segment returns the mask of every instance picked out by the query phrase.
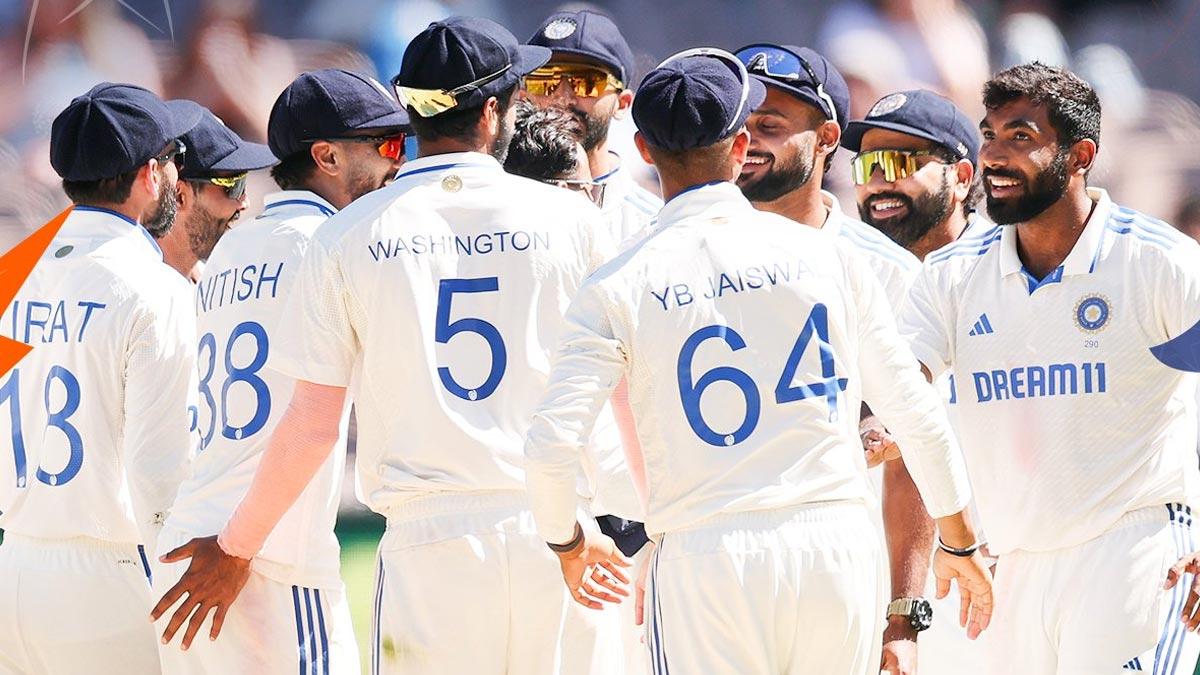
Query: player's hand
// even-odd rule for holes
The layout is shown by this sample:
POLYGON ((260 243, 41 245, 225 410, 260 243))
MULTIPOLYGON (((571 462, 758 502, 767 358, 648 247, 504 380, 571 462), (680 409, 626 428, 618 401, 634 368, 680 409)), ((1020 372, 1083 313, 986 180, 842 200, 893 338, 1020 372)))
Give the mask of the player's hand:
POLYGON ((978 550, 970 557, 955 556, 937 548, 933 562, 933 569, 937 582, 937 598, 944 598, 949 592, 952 580, 956 581, 960 598, 960 626, 966 627, 968 638, 975 639, 988 626, 993 611, 992 580, 988 562, 978 550))
POLYGON ((1175 587, 1186 574, 1192 574, 1190 590, 1187 596, 1179 619, 1185 623, 1185 629, 1189 631, 1196 631, 1200 624, 1200 580, 1200 552, 1194 552, 1180 559, 1168 572, 1164 587, 1164 591, 1175 587))
POLYGON ((152 619, 157 620, 182 598, 182 602, 175 611, 162 635, 162 644, 169 644, 184 622, 189 622, 182 639, 182 649, 187 650, 207 616, 215 610, 209 634, 210 641, 217 639, 229 608, 247 582, 250 572, 250 560, 226 554, 219 546, 216 535, 192 540, 162 556, 160 560, 167 564, 191 558, 190 566, 180 579, 159 601, 152 610, 152 619))
POLYGON ((633 562, 620 553, 612 539, 602 533, 594 531, 585 531, 583 541, 570 552, 557 553, 563 576, 572 597, 577 603, 592 609, 602 609, 601 601, 617 604, 630 595, 627 586, 630 581, 627 571, 633 562))
POLYGON ((885 462, 901 458, 901 452, 893 437, 874 416, 868 416, 860 422, 860 436, 868 468, 872 468, 885 462))
POLYGON ((907 617, 891 616, 888 620, 888 626, 884 632, 880 675, 917 675, 917 632, 908 623, 907 617))
MULTIPOLYGON (((645 622, 644 615, 645 595, 648 573, 650 566, 650 562, 654 556, 654 550, 647 550, 643 555, 636 569, 634 586, 635 602, 635 625, 640 626, 645 622)), ((656 546, 653 541, 649 541, 644 545, 652 549, 656 546)))

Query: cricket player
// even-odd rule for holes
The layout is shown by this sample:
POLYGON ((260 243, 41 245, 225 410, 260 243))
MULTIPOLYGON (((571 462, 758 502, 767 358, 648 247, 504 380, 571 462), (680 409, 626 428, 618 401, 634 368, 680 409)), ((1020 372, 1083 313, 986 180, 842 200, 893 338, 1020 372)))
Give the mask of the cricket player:
POLYGON ((602 203, 606 185, 592 180, 583 144, 583 125, 568 110, 557 107, 538 108, 526 99, 519 98, 513 103, 517 110, 513 137, 504 164, 505 171, 579 192, 599 207, 602 203))
MULTIPOLYGON (((746 162, 736 182, 754 206, 815 228, 820 234, 847 247, 868 263, 883 287, 890 307, 899 308, 920 265, 916 258, 871 227, 845 214, 835 196, 821 188, 847 125, 850 99, 849 88, 838 70, 820 54, 808 48, 761 43, 747 46, 735 52, 752 76, 766 85, 766 100, 746 121, 752 138, 746 162)), ((901 460, 870 472, 871 485, 882 500, 881 524, 887 537, 892 600, 888 614, 889 627, 884 636, 883 667, 901 671, 915 669, 917 627, 927 626, 928 600, 922 597, 935 531, 923 508, 919 493, 901 460)), ((874 467, 888 437, 881 423, 864 408, 860 429, 868 455, 868 467, 874 467)))
POLYGON ((266 168, 278 162, 266 147, 259 144, 248 144, 207 109, 199 124, 181 139, 191 151, 185 155, 179 182, 179 208, 175 227, 156 240, 163 251, 164 261, 192 283, 197 282, 216 243, 246 209, 246 187, 249 171, 266 168), (255 157, 254 166, 246 166, 246 156, 255 157))
POLYGON ((175 217, 178 170, 186 146, 178 140, 201 119, 202 107, 187 101, 164 102, 151 92, 131 85, 102 83, 72 101, 52 122, 50 159, 74 208, 0 321, 4 336, 32 345, 32 351, 0 381, 0 432, 13 455, 0 465, 0 529, 5 530, 0 559, 0 674, 159 673, 155 633, 145 617, 151 605, 149 563, 161 524, 195 448, 187 413, 196 400, 195 326, 188 283, 164 263, 153 236, 171 229, 175 217))
MULTIPOLYGON (((164 596, 187 568, 177 560, 186 556, 190 539, 214 536, 223 528, 250 487, 270 438, 292 397, 295 380, 268 366, 272 348, 283 339, 278 327, 302 259, 318 227, 353 200, 386 184, 399 168, 408 116, 382 85, 365 75, 331 69, 303 73, 282 92, 273 108, 268 129, 269 148, 249 143, 230 149, 220 165, 235 173, 284 158, 272 173, 283 191, 267 196, 261 216, 228 232, 216 247, 196 290, 200 384, 199 428, 202 449, 172 508, 158 546, 169 562, 156 581, 156 592, 164 596)), ((344 474, 347 409, 343 409, 333 450, 296 503, 285 514, 253 561, 246 587, 228 615, 220 641, 196 640, 186 653, 171 643, 160 648, 165 673, 263 672, 361 673, 339 562, 339 547, 333 532, 344 474)), ((159 604, 155 613, 161 615, 169 606, 159 604)))
POLYGON ((1196 661, 1197 643, 1178 619, 1190 579, 1165 592, 1162 584, 1173 562, 1192 551, 1191 512, 1197 486, 1195 386, 1200 363, 1200 246, 1157 220, 1113 203, 1104 191, 1086 186, 1100 144, 1101 108, 1094 89, 1069 71, 1035 63, 1003 70, 985 85, 980 160, 989 218, 998 225, 983 236, 963 239, 928 256, 912 290, 901 324, 929 375, 953 372, 957 384, 956 419, 990 550, 997 557, 995 626, 985 645, 984 673, 1045 673, 1186 672, 1196 661))
POLYGON ((629 458, 647 510, 646 529, 658 542, 650 568, 647 633, 655 673, 866 673, 878 670, 884 594, 879 537, 866 505, 871 499, 856 422, 862 398, 868 396, 899 437, 931 513, 938 517, 945 548, 938 558, 939 576, 964 581, 963 623, 970 613, 973 636, 987 626, 991 582, 962 509, 970 497, 965 472, 941 405, 897 332, 884 292, 863 260, 816 230, 753 208, 731 181, 741 171, 751 143, 745 120, 766 98, 765 88, 732 53, 701 48, 674 56, 644 78, 633 107, 638 146, 658 170, 667 200, 656 230, 588 278, 567 315, 572 328, 559 347, 550 385, 527 436, 528 480, 539 531, 561 557, 564 579, 579 603, 609 598, 608 540, 581 527, 573 508, 581 447, 601 406, 621 378, 626 377, 642 455, 629 458))
MULTIPOLYGON (((975 169, 979 145, 978 127, 949 100, 926 90, 898 92, 879 99, 864 119, 849 122, 841 143, 856 154, 851 163, 860 218, 923 260, 929 253, 960 238, 982 234, 993 226, 973 210, 982 196, 982 182, 975 169)), ((953 593, 942 599, 913 598, 909 603, 898 593, 895 610, 908 603, 909 612, 889 613, 889 626, 885 633, 885 645, 892 645, 895 662, 890 662, 886 647, 883 669, 894 675, 951 675, 978 664, 982 658, 979 643, 969 641, 951 620, 958 610, 959 598, 953 593), (918 641, 921 645, 920 669, 916 658, 918 641)), ((903 588, 918 596, 932 581, 924 581, 928 562, 914 557, 909 565, 894 571, 893 588, 903 588)), ((892 522, 903 518, 915 532, 932 532, 933 523, 921 508, 908 508, 889 511, 892 522)), ((952 377, 947 375, 936 382, 945 402, 953 406, 957 395, 952 377)), ((882 445, 896 447, 884 430, 882 445)))
MULTIPOLYGON (((593 180, 606 186, 601 208, 610 221, 615 240, 619 243, 643 233, 661 208, 663 200, 638 184, 630 170, 624 166, 621 157, 609 147, 609 133, 614 120, 627 116, 634 97, 635 64, 633 54, 624 37, 609 17, 590 10, 556 12, 546 17, 527 43, 552 49, 551 61, 525 76, 522 85, 525 94, 540 106, 560 106, 574 113, 586 128, 583 143, 593 180)), ((617 515, 637 511, 632 490, 625 488, 627 481, 607 481, 600 489, 614 492, 608 500, 617 515)))
POLYGON ((556 559, 537 536, 524 487, 523 439, 537 399, 545 387, 552 347, 565 328, 563 314, 585 275, 611 253, 599 212, 580 195, 503 172, 501 162, 513 129, 512 99, 521 77, 549 59, 547 49, 522 45, 504 28, 484 18, 454 18, 432 24, 410 42, 395 82, 419 140, 420 157, 404 166, 392 185, 362 197, 324 222, 312 238, 273 338, 270 366, 295 380, 291 402, 271 436, 251 487, 218 539, 195 540, 186 547, 191 566, 159 606, 187 597, 166 628, 168 639, 189 615, 224 614, 246 580, 251 558, 329 457, 338 438, 347 393, 354 399, 358 423, 357 472, 359 493, 369 507, 388 518, 388 528, 380 544, 371 655, 373 673, 569 673, 558 646, 569 600, 557 577, 556 559))

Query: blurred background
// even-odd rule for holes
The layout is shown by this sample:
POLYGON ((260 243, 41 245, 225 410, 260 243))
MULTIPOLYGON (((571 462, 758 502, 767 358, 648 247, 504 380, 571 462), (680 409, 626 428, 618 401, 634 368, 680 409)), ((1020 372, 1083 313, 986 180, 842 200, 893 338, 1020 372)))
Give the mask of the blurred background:
MULTIPOLYGON (((104 80, 137 83, 170 98, 192 98, 209 108, 246 139, 265 142, 267 118, 275 97, 296 74, 314 68, 341 67, 371 74, 386 82, 397 72, 407 41, 431 21, 455 14, 485 15, 507 26, 523 41, 552 10, 587 7, 610 14, 622 29, 644 73, 664 57, 686 47, 709 45, 733 49, 759 40, 812 47, 833 60, 852 87, 852 117, 860 117, 883 93, 920 86, 937 90, 954 99, 971 117, 981 117, 980 85, 997 69, 1035 59, 1073 69, 1098 89, 1104 108, 1100 158, 1091 183, 1109 189, 1116 201, 1165 220, 1200 239, 1200 53, 1193 36, 1200 31, 1200 0, 679 0, 567 3, 533 0, 0 0, 0 251, 7 250, 68 204, 47 159, 52 118, 75 96, 104 80)), ((339 528, 344 550, 345 573, 361 644, 368 635, 374 547, 383 525, 359 506, 348 481, 339 528)), ((829 177, 843 204, 853 209, 845 151, 829 177)), ((262 194, 276 189, 263 171, 251 183, 247 220, 259 212, 262 194)), ((626 119, 612 137, 617 150, 632 163, 632 126, 626 119)))

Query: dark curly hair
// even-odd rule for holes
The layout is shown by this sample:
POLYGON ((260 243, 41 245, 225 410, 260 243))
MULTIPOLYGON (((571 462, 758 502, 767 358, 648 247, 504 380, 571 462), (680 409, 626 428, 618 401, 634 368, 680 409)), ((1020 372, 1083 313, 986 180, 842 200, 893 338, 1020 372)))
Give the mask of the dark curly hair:
POLYGON ((585 133, 584 126, 572 112, 558 107, 538 108, 531 102, 523 99, 516 102, 516 117, 515 130, 504 166, 509 173, 540 180, 554 180, 571 176, 577 168, 576 146, 582 142, 585 133))
POLYGON ((1092 86, 1070 71, 1036 62, 1011 67, 995 75, 983 86, 983 104, 989 110, 994 110, 1020 98, 1027 98, 1036 105, 1045 105, 1050 122, 1059 137, 1059 146, 1066 147, 1084 139, 1091 139, 1099 146, 1101 123, 1101 106, 1099 98, 1092 86))

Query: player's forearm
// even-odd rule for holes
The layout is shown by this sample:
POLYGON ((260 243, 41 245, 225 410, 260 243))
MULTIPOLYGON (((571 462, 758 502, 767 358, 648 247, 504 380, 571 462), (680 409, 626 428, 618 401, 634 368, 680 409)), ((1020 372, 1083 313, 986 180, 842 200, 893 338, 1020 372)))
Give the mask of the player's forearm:
POLYGON ((258 552, 277 523, 300 496, 330 454, 339 437, 341 419, 346 393, 346 389, 298 381, 291 402, 272 435, 249 490, 218 539, 224 552, 243 558, 252 558, 258 552))
POLYGON ((553 367, 548 388, 528 431, 525 445, 527 482, 532 507, 539 532, 547 542, 559 543, 570 539, 574 531, 577 500, 576 481, 581 469, 582 454, 600 411, 620 379, 625 364, 614 341, 587 330, 577 330, 565 340, 553 367))
POLYGON ((918 490, 901 459, 883 463, 883 516, 888 549, 891 578, 891 598, 921 597, 925 586, 935 534, 934 521, 929 517, 918 490))

